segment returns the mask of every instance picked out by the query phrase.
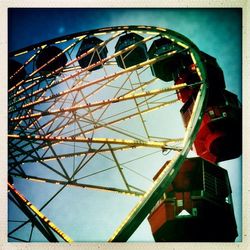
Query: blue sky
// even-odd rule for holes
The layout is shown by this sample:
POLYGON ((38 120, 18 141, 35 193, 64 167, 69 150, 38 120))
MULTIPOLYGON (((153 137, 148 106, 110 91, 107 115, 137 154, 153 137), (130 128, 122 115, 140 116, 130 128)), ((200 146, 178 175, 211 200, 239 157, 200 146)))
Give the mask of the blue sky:
MULTIPOLYGON (((227 89, 236 94, 241 101, 241 84, 242 80, 241 75, 241 30, 242 26, 241 21, 241 13, 240 9, 115 9, 111 8, 103 9, 25 9, 9 9, 8 18, 9 26, 9 52, 36 43, 76 32, 110 26, 127 25, 148 25, 168 28, 176 31, 186 36, 197 45, 199 49, 215 57, 224 72, 227 89)), ((241 159, 237 159, 221 163, 220 165, 228 170, 232 187, 235 213, 238 226, 239 237, 236 239, 241 242, 241 181, 241 159)), ((137 241, 152 241, 152 237, 150 233, 148 225, 145 221, 142 227, 140 227, 130 240, 137 241)), ((100 196, 93 198, 89 195, 88 202, 101 205, 103 201, 109 199, 109 195, 101 193, 100 196), (97 203, 95 199, 99 199, 97 203)), ((115 205, 122 206, 133 207, 133 202, 130 204, 119 199, 115 205)), ((29 190, 30 196, 34 198, 34 203, 39 201, 35 196, 35 191, 29 190)), ((65 196, 70 203, 70 197, 73 193, 66 189, 65 196)), ((106 237, 105 233, 101 233, 93 240, 102 239, 106 237)), ((110 216, 110 220, 115 220, 111 209, 106 216, 110 216)), ((88 234, 86 227, 79 225, 82 229, 84 233, 88 234)), ((94 206, 92 214, 98 213, 98 208, 94 206)), ((126 215, 125 211, 121 211, 120 216, 126 215)), ((81 201, 84 208, 86 201, 81 201)), ((52 186, 49 192, 53 193, 52 186)), ((72 216, 69 211, 68 216, 72 216)), ((78 224, 78 220, 73 222, 78 224)), ((88 221, 88 217, 84 220, 88 221)))

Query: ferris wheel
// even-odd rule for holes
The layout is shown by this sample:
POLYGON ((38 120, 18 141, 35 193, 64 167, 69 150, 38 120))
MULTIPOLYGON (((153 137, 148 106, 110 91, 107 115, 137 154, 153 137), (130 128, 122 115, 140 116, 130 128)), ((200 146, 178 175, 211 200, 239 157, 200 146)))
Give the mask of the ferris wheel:
MULTIPOLYGON (((194 142, 197 153, 212 162, 216 162, 227 159, 209 155, 210 151, 218 152, 218 147, 212 143, 222 136, 217 133, 208 143, 208 149, 199 152, 198 147, 204 138, 198 133, 207 106, 209 77, 206 65, 211 58, 200 50, 188 39, 178 33, 164 28, 144 26, 119 26, 81 32, 39 43, 14 52, 9 52, 9 78, 8 89, 9 103, 8 134, 9 152, 8 168, 9 216, 9 241, 41 241, 91 241, 89 236, 94 227, 96 232, 100 233, 107 227, 108 241, 127 241, 150 212, 176 177, 194 142), (162 166, 161 174, 154 181, 153 178, 162 166), (187 72, 189 78, 183 77, 187 72)), ((239 150, 228 158, 239 156, 239 150)), ((233 97, 226 92, 225 96, 233 97)), ((217 86, 217 90, 225 87, 217 86)))

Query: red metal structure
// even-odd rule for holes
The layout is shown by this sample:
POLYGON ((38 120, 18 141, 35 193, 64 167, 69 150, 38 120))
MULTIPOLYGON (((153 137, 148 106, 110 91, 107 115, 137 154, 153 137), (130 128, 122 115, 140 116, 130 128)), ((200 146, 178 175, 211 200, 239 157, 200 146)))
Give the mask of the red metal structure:
MULTIPOLYGON (((220 167, 212 164, 200 158, 191 158, 185 160, 179 172, 172 183, 158 202, 148 218, 155 241, 193 241, 198 242, 211 241, 215 242, 222 241, 234 241, 237 236, 237 229, 234 216, 233 207, 231 199, 231 190, 229 181, 227 171, 220 167)), ((164 166, 153 179, 156 180, 164 168, 164 166)))
MULTIPOLYGON (((210 91, 210 99, 208 96, 208 101, 203 118, 201 126, 194 142, 194 148, 197 154, 204 159, 214 163, 239 157, 241 155, 242 147, 242 137, 241 106, 235 94, 225 90, 217 90, 214 94, 210 91)), ((191 111, 193 108, 193 97, 191 96, 189 100, 184 104, 180 111, 184 122, 185 127, 187 126, 190 118, 191 111)))
MULTIPOLYGON (((226 88, 223 72, 219 66, 215 58, 201 51, 201 57, 204 63, 207 72, 208 92, 208 97, 205 111, 201 126, 194 142, 194 148, 198 156, 213 163, 228 160, 239 157, 241 155, 242 147, 242 124, 241 105, 238 100, 236 95, 224 89, 226 88)), ((176 91, 179 100, 181 100, 184 104, 180 111, 184 122, 185 127, 187 127, 193 107, 193 101, 199 90, 197 83, 198 76, 196 70, 196 65, 184 53, 180 59, 180 64, 181 66, 176 69, 175 85, 186 83, 188 87, 176 91)))
MULTIPOLYGON (((174 80, 176 85, 184 83, 187 83, 189 87, 184 89, 178 90, 177 93, 178 99, 185 103, 187 102, 189 98, 193 95, 193 96, 197 95, 199 88, 196 82, 199 82, 199 78, 196 69, 196 64, 192 61, 188 52, 184 52, 179 54, 177 59, 179 62, 178 67, 176 67, 174 74, 174 80)), ((215 58, 203 52, 199 52, 201 53, 201 58, 203 62, 206 69, 207 75, 207 79, 209 90, 210 96, 214 95, 214 93, 217 93, 217 90, 222 90, 226 88, 223 72, 217 62, 215 58)))

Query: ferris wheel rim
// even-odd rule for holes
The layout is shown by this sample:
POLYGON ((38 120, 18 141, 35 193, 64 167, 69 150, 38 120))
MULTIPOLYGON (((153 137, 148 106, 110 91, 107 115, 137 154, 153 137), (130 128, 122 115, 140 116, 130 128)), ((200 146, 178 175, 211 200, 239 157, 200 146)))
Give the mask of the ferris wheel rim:
MULTIPOLYGON (((136 29, 140 31, 144 30, 151 31, 156 31, 166 35, 169 32, 178 39, 183 40, 189 44, 189 48, 192 52, 194 57, 197 61, 200 71, 201 69, 202 82, 199 94, 198 93, 199 98, 196 99, 196 108, 194 109, 196 114, 192 117, 188 127, 185 133, 184 144, 182 150, 178 153, 178 157, 176 159, 172 159, 170 164, 175 165, 176 169, 180 167, 190 149, 201 122, 201 118, 204 107, 205 100, 206 96, 206 74, 202 62, 201 62, 198 48, 188 39, 178 33, 174 31, 160 28, 162 30, 157 29, 157 27, 145 26, 118 26, 116 27, 111 27, 111 31, 110 28, 104 28, 85 32, 75 33, 70 35, 57 38, 44 42, 31 46, 25 48, 20 50, 18 50, 9 54, 11 56, 17 56, 18 54, 22 54, 25 50, 37 48, 44 45, 46 42, 48 46, 59 40, 65 40, 65 38, 69 38, 75 36, 89 35, 97 33, 105 32, 109 32, 121 30, 128 30, 128 31, 136 29)), ((164 173, 161 178, 161 183, 165 180, 164 173)), ((110 239, 110 241, 117 240, 116 236, 110 239)), ((166 175, 168 174, 163 171, 166 175)))
POLYGON ((171 36, 182 39, 192 47, 193 47, 197 49, 199 48, 189 39, 185 36, 173 30, 165 28, 155 26, 139 25, 130 25, 126 26, 116 26, 100 28, 83 31, 57 37, 47 40, 28 46, 12 51, 11 50, 8 54, 9 57, 15 57, 23 54, 27 51, 28 51, 39 48, 49 45, 53 44, 59 41, 63 41, 63 42, 73 38, 75 39, 82 36, 85 36, 103 33, 107 32, 107 33, 115 31, 121 31, 123 30, 127 31, 135 30, 145 32, 153 32, 161 34, 165 34, 169 33, 171 36))

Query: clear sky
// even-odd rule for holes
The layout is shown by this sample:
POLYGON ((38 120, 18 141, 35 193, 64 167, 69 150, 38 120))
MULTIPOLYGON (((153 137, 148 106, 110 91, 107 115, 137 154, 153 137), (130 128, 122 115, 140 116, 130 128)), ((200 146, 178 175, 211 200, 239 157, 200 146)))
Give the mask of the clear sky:
MULTIPOLYGON (((110 26, 127 25, 148 25, 168 28, 176 31, 186 36, 197 45, 199 49, 207 53, 216 58, 224 73, 227 89, 237 95, 241 101, 241 85, 242 81, 241 74, 241 30, 242 26, 240 9, 115 9, 111 8, 103 9, 25 9, 9 9, 8 18, 9 30, 9 52, 36 43, 76 32, 110 26)), ((232 187, 234 206, 238 229, 239 236, 236 241, 241 241, 241 185, 242 181, 241 176, 241 159, 237 159, 221 163, 220 165, 228 170, 232 187)), ((111 230, 103 228, 103 231, 99 231, 99 235, 93 236, 88 229, 90 221, 89 218, 77 221, 71 212, 68 210, 68 217, 72 217, 72 222, 70 231, 77 225, 82 228, 81 233, 74 233, 75 239, 81 240, 82 234, 87 234, 82 238, 85 240, 95 241, 107 239, 106 232, 111 230), (82 225, 86 222, 85 226, 82 225)), ((94 216, 102 206, 102 202, 109 198, 108 194, 101 193, 94 198, 88 195, 88 201, 81 200, 83 211, 86 203, 98 204, 92 209, 92 216, 94 216)), ((146 221, 129 240, 133 241, 151 241, 153 240, 146 221)), ((123 202, 122 199, 117 199, 117 206, 121 206, 133 207, 133 203, 123 202)), ((116 218, 117 214, 113 214, 112 207, 106 215, 113 222, 116 218)), ((78 195, 72 191, 66 190, 64 195, 70 203, 70 196, 78 195)), ((26 192, 36 201, 35 195, 35 191, 30 190, 26 192)), ((54 206, 60 211, 62 204, 58 203, 54 206)), ((98 223, 102 224, 108 218, 101 218, 98 223)), ((45 195, 52 194, 54 190, 50 189, 45 195)), ((125 209, 120 215, 126 215, 125 209)), ((80 213, 80 210, 72 213, 80 213)), ((67 232, 67 225, 64 230, 67 232)), ((55 209, 54 213, 58 213, 55 209)))

